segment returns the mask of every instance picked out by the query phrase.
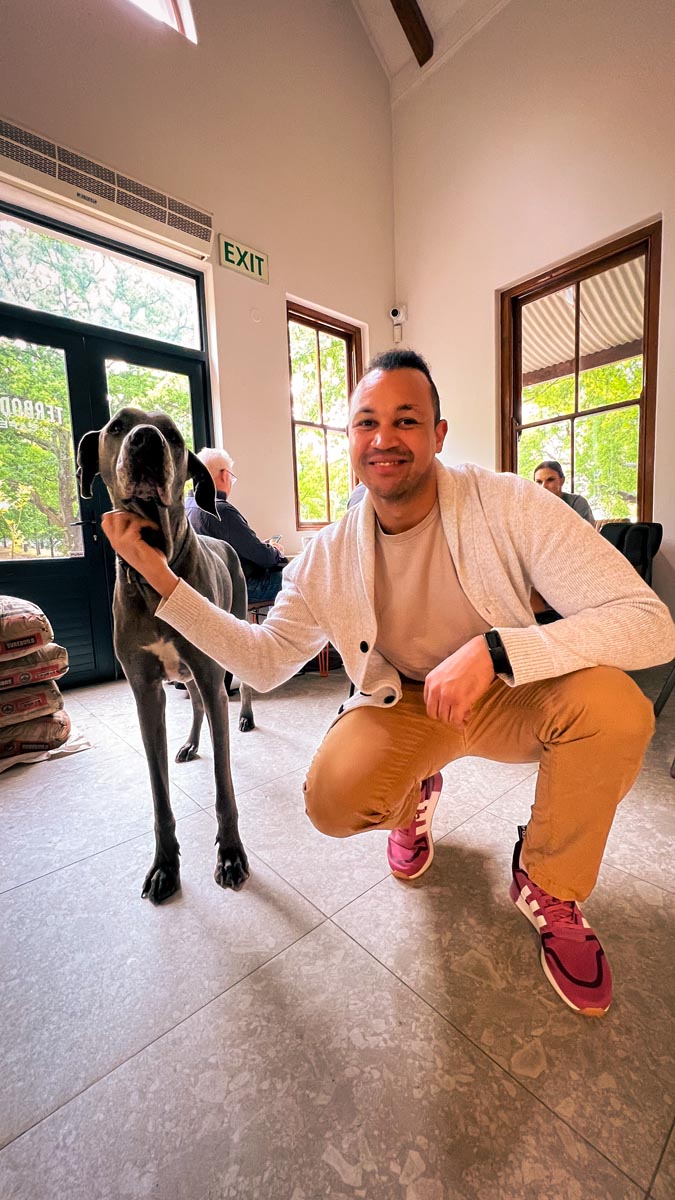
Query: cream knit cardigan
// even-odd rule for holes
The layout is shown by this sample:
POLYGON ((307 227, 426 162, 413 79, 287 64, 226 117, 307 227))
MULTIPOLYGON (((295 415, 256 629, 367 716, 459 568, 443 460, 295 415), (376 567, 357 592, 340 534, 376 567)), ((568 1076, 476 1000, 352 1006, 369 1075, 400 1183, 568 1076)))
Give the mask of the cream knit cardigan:
MULTIPOLYGON (((448 469, 436 460, 438 495, 444 530, 463 591, 483 619, 500 632, 514 673, 504 681, 515 686, 601 664, 627 669, 645 668, 675 658, 675 627, 666 607, 620 554, 571 508, 541 487, 511 474, 497 474, 470 464, 448 469), (566 619, 542 627, 535 623, 529 601, 532 586, 566 619)), ((286 680, 330 641, 338 650, 358 692, 345 708, 365 704, 393 704, 402 696, 398 672, 374 648, 378 634, 374 606, 374 509, 368 494, 338 522, 322 530, 284 572, 284 586, 263 625, 250 625, 217 608, 181 580, 170 598, 160 604, 156 614, 210 656, 258 690, 268 691, 286 680)))

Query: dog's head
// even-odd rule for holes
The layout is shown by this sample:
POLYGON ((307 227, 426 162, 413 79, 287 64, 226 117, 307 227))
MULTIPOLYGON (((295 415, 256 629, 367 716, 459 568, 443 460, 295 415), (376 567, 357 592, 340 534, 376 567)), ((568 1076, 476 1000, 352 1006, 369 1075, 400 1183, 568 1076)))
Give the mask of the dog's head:
POLYGON ((160 529, 143 529, 143 540, 163 551, 171 563, 185 539, 185 514, 183 495, 186 479, 195 480, 195 500, 201 508, 217 517, 215 484, 203 462, 187 448, 179 428, 166 413, 144 413, 140 408, 121 408, 103 429, 85 433, 77 449, 77 473, 80 495, 89 500, 96 475, 100 474, 115 509, 123 509, 150 518, 160 529))
POLYGON ((168 523, 171 509, 182 508, 185 483, 189 477, 194 481, 196 502, 203 509, 217 516, 215 486, 212 478, 206 467, 186 446, 178 427, 167 414, 160 412, 148 413, 132 407, 125 407, 115 414, 103 429, 88 432, 80 441, 77 454, 79 488, 83 498, 91 498, 94 477, 100 473, 115 508, 138 512, 156 522, 164 530, 168 523))

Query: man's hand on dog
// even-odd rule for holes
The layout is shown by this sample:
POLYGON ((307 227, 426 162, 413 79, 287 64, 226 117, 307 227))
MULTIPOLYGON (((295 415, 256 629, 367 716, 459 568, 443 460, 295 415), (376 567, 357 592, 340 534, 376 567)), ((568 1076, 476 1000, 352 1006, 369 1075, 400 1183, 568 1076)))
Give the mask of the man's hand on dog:
POLYGON ((105 513, 102 519, 102 528, 116 553, 131 567, 142 575, 154 590, 164 598, 170 596, 178 582, 178 578, 170 568, 163 552, 147 543, 143 537, 143 529, 155 530, 159 528, 152 522, 135 513, 117 510, 113 510, 105 513))
POLYGON ((428 716, 461 729, 467 721, 473 706, 487 691, 495 677, 492 661, 484 637, 476 636, 428 673, 425 681, 424 696, 428 716))

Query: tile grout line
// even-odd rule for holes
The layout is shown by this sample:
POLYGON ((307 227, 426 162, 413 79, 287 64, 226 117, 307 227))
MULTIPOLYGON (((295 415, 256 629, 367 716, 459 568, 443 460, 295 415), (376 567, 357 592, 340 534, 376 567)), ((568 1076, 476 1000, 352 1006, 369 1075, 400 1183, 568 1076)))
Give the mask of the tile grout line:
POLYGON ((292 883, 288 880, 259 853, 252 849, 249 854, 259 862, 287 887, 295 893, 305 904, 309 904, 315 911, 321 915, 322 919, 315 928, 330 920, 330 914, 326 914, 315 902, 311 900, 292 883))
POLYGON ((650 1200, 656 1180, 667 1151, 670 1139, 675 1133, 675 1117, 666 1136, 663 1147, 659 1156, 653 1173, 650 1180, 645 1196, 644 1200, 650 1200))
MULTIPOLYGON (((62 864, 48 871, 0 890, 0 897, 9 895, 20 888, 47 878, 149 835, 154 831, 150 828, 115 842, 91 853, 62 864)), ((366 896, 387 879, 387 873, 342 905, 328 913, 307 896, 256 850, 250 850, 260 861, 297 894, 330 920, 352 904, 366 896)), ((476 817, 485 813, 496 801, 521 784, 517 784, 462 820, 437 839, 436 844, 441 844, 476 817)), ((197 812, 186 813, 176 819, 176 825, 200 812, 215 820, 214 805, 205 806, 197 801, 179 783, 174 785, 195 807, 197 812)), ((630 878, 663 892, 668 896, 675 894, 675 890, 642 877, 622 867, 607 861, 606 865, 630 878)), ((305 769, 294 768, 267 781, 271 783, 305 769)), ((263 783, 237 793, 242 796, 267 785, 263 783)), ((507 825, 510 820, 495 812, 494 815, 502 824, 507 825)), ((143 760, 142 753, 136 751, 143 760)))
POLYGON ((658 884, 651 880, 646 879, 625 868, 615 864, 607 859, 603 859, 602 867, 607 867, 624 875, 632 879, 663 892, 667 896, 671 896, 675 895, 675 885, 671 889, 660 883, 658 884))
MULTIPOLYGON (((336 925, 334 927, 351 940, 355 946, 367 954, 395 980, 404 987, 426 1007, 437 1016, 463 1040, 470 1045, 489 1062, 504 1076, 512 1082, 537 1104, 547 1110, 553 1118, 567 1127, 573 1135, 577 1137, 599 1155, 624 1178, 644 1192, 643 1200, 648 1200, 644 1185, 639 1183, 588 1138, 573 1126, 501 1064, 467 1034, 436 1008, 432 1002, 422 995, 407 981, 401 977, 367 948, 360 943, 347 931, 336 925)), ((335 924, 330 917, 329 924, 335 924)))
POLYGON ((245 981, 268 966, 272 962, 329 922, 329 918, 325 918, 280 949, 263 962, 246 973, 179 1020, 175 1024, 159 1033, 152 1039, 76 1092, 9 1140, 0 1150, 0 1155, 16 1142, 50 1119, 71 1103, 98 1085, 204 1010, 245 981))
MULTIPOLYGON (((0 897, 6 896, 21 888, 44 879, 97 857, 108 852, 147 836, 153 833, 154 828, 150 827, 128 837, 124 837, 90 853, 63 863, 50 870, 5 888, 0 888, 0 897)), ((210 811, 215 805, 203 806, 179 784, 173 784, 172 791, 174 786, 195 807, 195 811, 183 814, 175 819, 177 824, 201 812, 215 820, 215 815, 210 811)), ((268 782, 275 782, 289 774, 301 771, 304 768, 294 768, 283 775, 276 776, 268 782)), ((245 795, 259 787, 267 785, 263 784, 255 784, 251 788, 238 792, 238 795, 245 795)), ((127 743, 136 752, 143 762, 146 762, 144 754, 127 743)), ((271 866, 257 853, 256 857, 267 866, 271 866)), ((298 891, 299 895, 309 903, 313 902, 298 891)), ((288 886, 295 887, 290 882, 284 879, 288 886)), ((250 852, 256 854, 255 850, 250 852)))
MULTIPOLYGON (((652 880, 647 879, 624 867, 612 863, 607 857, 603 856, 602 867, 606 867, 619 872, 631 879, 663 892, 667 896, 671 896, 675 894, 675 886, 670 888, 661 883, 656 883, 652 880)), ((498 813, 494 813, 494 816, 501 822, 506 825, 510 819, 502 816, 498 813)), ((449 834, 445 834, 436 844, 442 843, 449 834)))
MULTIPOLYGON (((485 805, 471 814, 463 818, 458 824, 453 826, 439 838, 434 840, 435 845, 441 844, 449 837, 476 817, 485 813, 496 800, 500 799, 509 791, 520 786, 526 780, 521 780, 499 796, 493 798, 485 805)), ((366 896, 388 878, 390 872, 388 868, 384 875, 368 887, 328 915, 330 919, 342 912, 352 904, 366 896)), ((531 777, 526 775, 526 779, 531 777)))
MULTIPOLYGON (((150 828, 126 838, 69 862, 56 867, 42 874, 15 884, 10 887, 0 891, 0 898, 7 896, 21 888, 45 879, 95 858, 145 837, 150 836, 154 831, 150 828)), ((176 819, 177 824, 201 814, 210 815, 206 810, 201 808, 191 797, 186 797, 195 805, 196 811, 184 814, 176 819)))
MULTIPOLYGON (((114 841, 106 846, 53 868, 53 869, 20 882, 4 889, 0 889, 0 897, 8 895, 18 889, 51 876, 99 856, 107 852, 128 844, 152 833, 152 827, 119 841, 114 841)), ((341 911, 352 903, 364 896, 387 877, 386 873, 377 881, 343 905, 336 909, 331 913, 326 913, 298 889, 259 854, 255 851, 251 851, 268 867, 273 870, 279 877, 299 895, 329 918, 341 911)), ((521 780, 499 796, 493 798, 485 805, 450 829, 438 839, 439 843, 460 828, 474 817, 481 814, 495 802, 508 792, 519 786, 525 780, 521 780)), ((240 796, 248 795, 260 787, 265 787, 289 776, 304 771, 305 767, 295 767, 261 783, 255 784, 251 787, 236 793, 240 796)), ((198 812, 202 812, 209 816, 213 815, 210 810, 214 807, 213 802, 207 806, 199 802, 181 785, 171 780, 172 789, 175 788, 196 807, 198 812)), ((110 731, 122 740, 145 762, 145 755, 108 725, 102 721, 110 731)), ((184 814, 176 819, 177 824, 186 819, 197 814, 193 812, 184 814)))
MULTIPOLYGON (((296 767, 267 779, 263 782, 256 783, 244 789, 235 789, 235 799, 249 794, 259 788, 263 788, 282 779, 297 773, 306 772, 306 767, 296 767)), ((210 803, 208 807, 202 805, 196 800, 181 785, 176 784, 192 801, 205 811, 208 811, 215 806, 215 800, 210 803)))

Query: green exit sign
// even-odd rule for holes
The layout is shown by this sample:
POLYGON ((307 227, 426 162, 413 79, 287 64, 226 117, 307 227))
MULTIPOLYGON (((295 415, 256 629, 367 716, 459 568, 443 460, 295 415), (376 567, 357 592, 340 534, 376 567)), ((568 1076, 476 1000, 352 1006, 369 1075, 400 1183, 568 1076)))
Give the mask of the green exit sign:
POLYGON ((226 236, 221 234, 219 238, 219 258, 221 265, 258 281, 269 283, 268 256, 263 253, 226 236))

